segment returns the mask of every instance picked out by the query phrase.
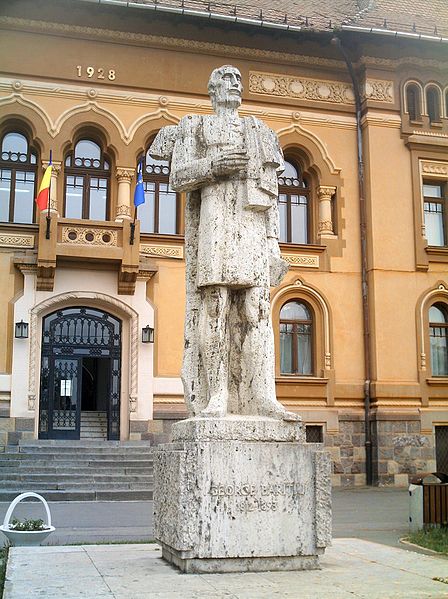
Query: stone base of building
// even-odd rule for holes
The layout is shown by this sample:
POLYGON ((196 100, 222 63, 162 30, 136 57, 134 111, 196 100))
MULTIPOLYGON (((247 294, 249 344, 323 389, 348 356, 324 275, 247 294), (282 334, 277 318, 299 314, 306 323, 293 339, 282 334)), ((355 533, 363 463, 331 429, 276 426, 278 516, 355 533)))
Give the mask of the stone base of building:
POLYGON ((319 444, 304 444, 304 426, 299 422, 285 422, 269 418, 229 416, 221 419, 195 418, 176 423, 172 428, 172 443, 158 446, 154 454, 154 474, 155 538, 162 545, 166 559, 184 571, 213 572, 307 569, 319 567, 318 557, 331 541, 331 503, 330 456, 319 444))
POLYGON ((273 557, 267 558, 260 557, 250 558, 243 558, 193 559, 184 556, 186 552, 180 552, 173 549, 162 544, 162 555, 163 559, 179 568, 182 572, 199 574, 212 573, 251 572, 276 571, 286 571, 309 570, 321 569, 318 556, 273 557))

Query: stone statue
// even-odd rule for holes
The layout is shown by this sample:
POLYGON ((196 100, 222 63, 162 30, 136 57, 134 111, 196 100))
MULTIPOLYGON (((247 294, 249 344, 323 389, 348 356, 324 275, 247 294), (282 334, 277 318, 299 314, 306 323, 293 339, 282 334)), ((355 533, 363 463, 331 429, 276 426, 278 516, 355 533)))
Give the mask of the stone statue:
POLYGON ((286 411, 276 398, 273 330, 270 317, 270 286, 278 285, 287 271, 289 265, 281 258, 278 243, 279 218, 277 204, 278 187, 277 176, 284 168, 282 153, 275 133, 259 120, 252 116, 241 118, 238 113, 242 98, 241 73, 234 67, 226 65, 214 70, 209 78, 208 89, 214 111, 212 115, 187 115, 177 125, 161 128, 150 149, 150 154, 157 159, 171 160, 170 185, 175 191, 187 193, 185 226, 186 276, 187 287, 184 356, 182 375, 187 406, 192 416, 219 417, 231 414, 268 416, 285 420, 299 420, 297 415, 286 411))

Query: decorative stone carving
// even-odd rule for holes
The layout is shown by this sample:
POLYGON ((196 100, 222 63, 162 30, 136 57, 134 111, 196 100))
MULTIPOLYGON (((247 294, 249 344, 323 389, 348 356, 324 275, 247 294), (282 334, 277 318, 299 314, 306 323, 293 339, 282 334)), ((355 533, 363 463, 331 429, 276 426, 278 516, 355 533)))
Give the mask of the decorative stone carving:
MULTIPOLYGON (((352 86, 346 83, 336 81, 301 78, 279 74, 251 71, 249 77, 249 91, 255 94, 294 98, 308 100, 352 105, 355 101, 352 86)), ((393 81, 368 79, 364 85, 363 96, 366 99, 380 102, 393 103, 394 99, 393 88, 393 81)))
POLYGON ((160 257, 180 259, 184 259, 184 250, 183 246, 164 245, 154 244, 140 244, 140 253, 143 254, 156 257, 160 257))
MULTIPOLYGON (((51 179, 50 192, 50 197, 49 201, 50 205, 50 212, 53 212, 54 214, 58 214, 58 204, 57 187, 57 183, 58 177, 61 172, 62 168, 62 163, 57 161, 52 163, 51 179)), ((42 161, 42 165, 45 170, 49 165, 49 161, 42 161)))
POLYGON ((336 191, 336 187, 322 185, 317 187, 317 194, 319 202, 319 214, 318 231, 320 237, 334 236, 334 232, 332 218, 332 205, 331 207, 332 198, 336 191))
POLYGON ((270 318, 270 287, 279 285, 288 267, 278 247, 277 172, 283 170, 283 160, 276 135, 255 117, 239 118, 242 88, 239 70, 226 66, 213 70, 208 87, 215 114, 185 116, 178 125, 162 128, 149 150, 153 158, 171 161, 170 184, 174 190, 187 192, 185 238, 186 268, 186 307, 184 357, 182 376, 186 402, 191 418, 173 425, 171 444, 159 446, 155 454, 155 534, 165 558, 187 572, 212 572, 305 569, 318 568, 318 557, 331 539, 330 459, 328 453, 304 442, 304 428, 297 415, 287 412, 276 399, 273 336, 270 318))
POLYGON ((12 234, 2 233, 0 236, 0 247, 23 248, 34 248, 34 235, 16 234, 12 234))
POLYGON ((367 79, 364 85, 363 93, 363 97, 368 100, 389 103, 394 103, 394 94, 393 81, 372 79, 367 79))
POLYGON ((266 73, 253 71, 249 75, 249 91, 254 94, 294 98, 343 104, 354 104, 354 97, 351 85, 345 83, 325 80, 319 80, 296 77, 270 73, 266 73))
POLYGON ((62 243, 75 244, 94 245, 116 247, 118 244, 118 238, 117 231, 108 229, 77 226, 79 227, 69 226, 64 226, 62 229, 62 243))
POLYGON ((292 267, 318 268, 319 268, 319 257, 317 256, 298 254, 287 254, 282 252, 282 258, 292 267))
POLYGON ((439 176, 448 177, 448 163, 444 162, 428 161, 421 161, 421 169, 424 174, 431 175, 439 176))
POLYGON ((118 182, 118 195, 116 216, 115 221, 121 221, 127 219, 131 219, 131 183, 135 173, 135 169, 124 167, 117 167, 116 171, 116 175, 118 182))

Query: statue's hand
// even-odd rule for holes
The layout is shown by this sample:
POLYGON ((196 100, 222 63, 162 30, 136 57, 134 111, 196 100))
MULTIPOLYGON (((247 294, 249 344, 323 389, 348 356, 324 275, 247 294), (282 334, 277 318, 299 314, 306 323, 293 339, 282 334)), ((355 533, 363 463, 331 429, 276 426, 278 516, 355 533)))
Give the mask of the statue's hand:
POLYGON ((215 176, 222 176, 229 175, 242 170, 246 168, 249 158, 246 151, 241 150, 237 150, 234 148, 225 149, 221 150, 217 158, 212 161, 212 171, 215 176))

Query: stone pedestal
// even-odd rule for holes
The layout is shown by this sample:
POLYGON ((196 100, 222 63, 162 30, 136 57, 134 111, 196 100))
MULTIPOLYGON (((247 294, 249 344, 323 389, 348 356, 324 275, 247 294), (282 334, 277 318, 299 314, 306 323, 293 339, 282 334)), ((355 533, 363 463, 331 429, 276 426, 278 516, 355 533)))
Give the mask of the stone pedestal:
POLYGON ((186 572, 230 572, 314 569, 319 568, 319 557, 331 540, 331 495, 329 454, 316 444, 305 444, 302 424, 252 416, 229 416, 219 419, 193 418, 173 425, 172 443, 159 446, 155 453, 155 537, 162 547, 164 558, 186 572))

